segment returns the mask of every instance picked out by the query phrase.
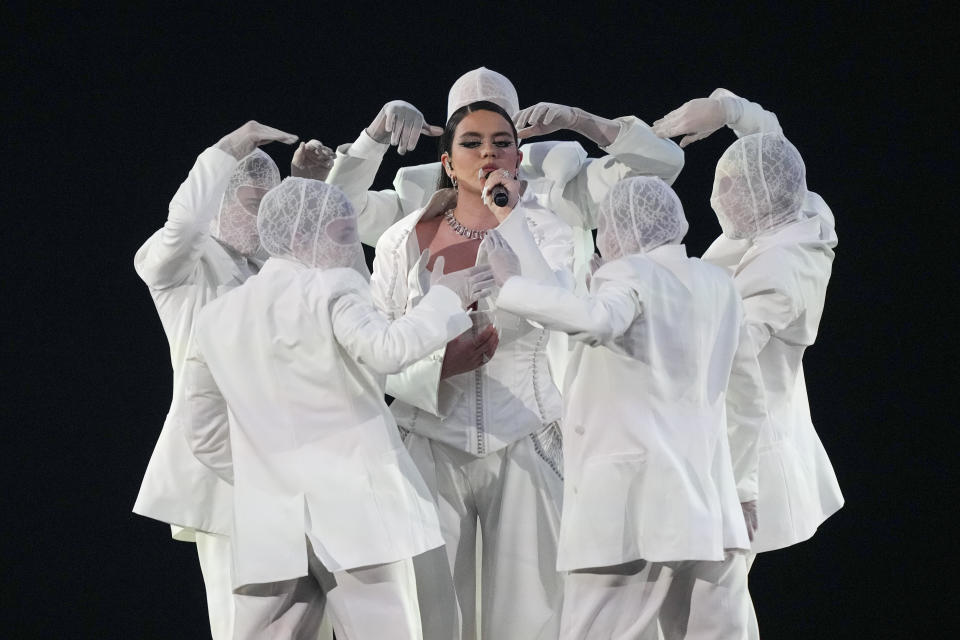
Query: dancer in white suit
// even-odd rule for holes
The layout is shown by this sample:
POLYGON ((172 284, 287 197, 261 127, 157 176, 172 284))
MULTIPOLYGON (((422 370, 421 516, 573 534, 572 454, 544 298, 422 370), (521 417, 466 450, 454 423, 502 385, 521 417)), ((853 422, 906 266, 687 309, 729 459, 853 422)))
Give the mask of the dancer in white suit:
POLYGON ((744 598, 746 567, 739 553, 750 545, 738 499, 727 439, 727 405, 743 438, 755 440, 748 432, 757 430, 763 413, 752 396, 727 397, 730 372, 756 382, 759 377, 755 351, 741 324, 743 309, 729 277, 721 270, 688 256, 681 242, 688 228, 679 200, 667 184, 656 178, 634 177, 615 184, 599 210, 598 245, 606 262, 592 275, 589 295, 584 296, 518 276, 512 253, 498 236, 489 238, 488 259, 501 286, 496 306, 569 334, 577 340, 564 388, 566 482, 557 567, 566 573, 561 638, 657 638, 658 619, 666 638, 739 638, 746 630, 744 598))
POLYGON ((422 638, 411 557, 442 544, 434 504, 400 439, 394 420, 383 400, 383 375, 400 369, 446 343, 472 324, 462 308, 489 289, 490 273, 479 268, 438 278, 412 314, 391 324, 373 306, 353 208, 338 189, 318 181, 290 177, 263 198, 258 223, 261 240, 271 259, 245 285, 207 305, 200 314, 186 371, 188 439, 197 458, 234 488, 233 548, 237 638, 314 638, 326 603, 330 603, 335 632, 343 639, 422 638))
MULTIPOLYGON (((785 138, 775 114, 724 89, 717 89, 709 98, 693 99, 654 124, 658 134, 668 136, 686 134, 681 146, 704 137, 726 124, 740 138, 724 152, 717 166, 711 203, 724 230, 702 258, 730 270, 744 302, 747 323, 759 349, 767 421, 759 437, 759 526, 748 561, 751 565, 756 553, 783 548, 810 538, 821 523, 842 507, 844 501, 834 471, 811 420, 802 364, 803 351, 814 343, 821 318, 837 240, 834 217, 824 200, 806 187, 804 161, 795 147, 785 138)), ((751 639, 760 638, 751 604, 751 639)))
MULTIPOLYGON (((296 136, 250 121, 203 152, 170 203, 167 221, 137 252, 134 263, 137 272, 149 288, 169 343, 173 378, 173 401, 148 465, 133 512, 171 524, 175 540, 195 541, 205 584, 211 632, 213 640, 226 640, 233 636, 233 608, 229 537, 232 499, 230 487, 195 459, 187 446, 182 430, 184 389, 182 373, 190 339, 200 309, 223 292, 237 286, 259 270, 262 261, 256 224, 257 206, 265 193, 280 182, 279 170, 271 158, 256 147, 272 141, 294 143, 296 136)), ((318 163, 320 157, 299 149, 293 165, 322 170, 318 163)))

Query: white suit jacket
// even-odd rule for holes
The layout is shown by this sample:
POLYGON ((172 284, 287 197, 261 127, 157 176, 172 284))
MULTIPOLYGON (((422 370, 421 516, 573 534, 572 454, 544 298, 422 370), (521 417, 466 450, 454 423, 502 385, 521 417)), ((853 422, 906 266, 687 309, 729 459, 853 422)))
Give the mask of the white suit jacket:
POLYGON ((817 193, 808 193, 804 206, 804 220, 757 239, 744 251, 737 251, 738 242, 721 237, 704 254, 705 261, 717 258, 718 264, 727 264, 739 253, 739 259, 732 268, 735 284, 743 299, 748 327, 758 348, 768 420, 759 437, 759 488, 758 515, 760 524, 753 543, 753 551, 760 552, 786 547, 809 538, 823 521, 842 507, 844 501, 833 468, 811 421, 802 366, 803 353, 815 340, 822 314, 837 241, 832 213, 817 193))
POLYGON ((506 281, 496 304, 578 338, 564 385, 564 454, 566 478, 557 567, 561 570, 614 565, 640 559, 651 561, 721 560, 725 549, 748 549, 749 543, 737 494, 726 435, 726 390, 740 340, 742 306, 729 277, 721 270, 688 257, 682 245, 665 245, 643 255, 630 255, 603 265, 593 276, 590 296, 582 298, 559 288, 542 286, 519 276, 506 281))
MULTIPOLYGON (((751 548, 756 553, 786 547, 810 538, 821 523, 845 504, 835 473, 811 420, 802 364, 803 353, 815 340, 823 310, 837 240, 833 213, 819 195, 809 191, 803 203, 803 220, 754 241, 733 240, 721 235, 703 255, 704 259, 729 270, 744 301, 747 323, 757 345, 763 380, 765 412, 769 415, 759 436, 759 527, 751 548)), ((759 132, 783 132, 775 115, 757 104, 742 99, 743 115, 731 127, 738 137, 759 132)), ((738 97, 721 88, 712 95, 738 97)))
POLYGON ((193 541, 193 529, 225 535, 229 533, 232 519, 232 489, 205 466, 199 463, 188 448, 182 429, 184 387, 182 373, 196 319, 202 307, 225 291, 240 284, 257 269, 257 265, 236 256, 209 235, 209 223, 217 215, 224 190, 237 162, 234 157, 218 149, 210 148, 203 152, 170 203, 168 221, 138 251, 135 258, 135 270, 148 286, 169 342, 173 377, 173 397, 170 409, 147 467, 133 512, 173 524, 174 538, 193 541))
MULTIPOLYGON (((386 391, 397 399, 390 405, 399 426, 477 456, 496 451, 561 419, 562 401, 548 365, 546 348, 550 332, 523 319, 498 309, 495 313, 500 345, 489 363, 475 370, 440 379, 444 353, 443 348, 388 379, 386 391)), ((391 318, 398 318, 417 308, 421 295, 417 276, 421 268, 421 251, 415 230, 418 221, 441 214, 455 203, 456 193, 451 189, 438 191, 426 207, 403 218, 383 234, 378 243, 371 284, 375 304, 391 318)), ((518 256, 523 275, 542 281, 571 283, 572 244, 569 226, 540 205, 537 197, 524 193, 513 212, 496 228, 518 256)))
POLYGON ((245 285, 209 304, 200 315, 193 349, 187 363, 188 438, 196 456, 234 486, 233 545, 235 586, 296 578, 308 574, 307 537, 327 570, 336 571, 406 559, 442 544, 435 507, 428 490, 402 444, 396 424, 383 399, 383 377, 434 350, 472 325, 455 293, 436 285, 412 313, 392 324, 373 307, 367 281, 353 269, 309 269, 292 260, 272 258, 245 285))

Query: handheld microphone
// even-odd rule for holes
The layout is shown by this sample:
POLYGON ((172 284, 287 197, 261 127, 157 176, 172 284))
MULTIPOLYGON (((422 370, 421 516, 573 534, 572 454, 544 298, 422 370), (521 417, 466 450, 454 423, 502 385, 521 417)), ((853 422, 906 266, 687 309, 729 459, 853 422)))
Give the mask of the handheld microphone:
MULTIPOLYGON (((502 207, 507 205, 509 201, 509 193, 505 187, 501 184, 498 184, 491 189, 491 192, 494 203, 498 206, 502 207)), ((486 174, 485 178, 487 178, 494 172, 492 171, 486 174)))

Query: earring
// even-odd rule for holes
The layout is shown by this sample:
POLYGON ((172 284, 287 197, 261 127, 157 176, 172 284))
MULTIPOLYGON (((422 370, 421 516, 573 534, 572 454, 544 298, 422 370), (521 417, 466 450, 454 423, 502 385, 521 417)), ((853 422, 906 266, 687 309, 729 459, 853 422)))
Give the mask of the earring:
POLYGON ((457 190, 458 188, 458 183, 456 177, 453 175, 449 175, 450 179, 452 183, 454 189, 457 190))

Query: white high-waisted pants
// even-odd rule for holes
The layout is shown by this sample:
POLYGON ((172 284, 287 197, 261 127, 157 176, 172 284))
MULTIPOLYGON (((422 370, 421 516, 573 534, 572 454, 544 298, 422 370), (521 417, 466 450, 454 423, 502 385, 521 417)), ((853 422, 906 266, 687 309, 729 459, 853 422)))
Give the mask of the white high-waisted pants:
POLYGON ((563 594, 561 574, 555 570, 562 487, 559 425, 552 424, 540 432, 516 441, 504 449, 478 457, 410 432, 405 439, 406 446, 436 500, 447 557, 430 552, 414 559, 426 639, 445 640, 456 637, 457 615, 462 619, 462 640, 477 638, 477 523, 481 531, 480 636, 484 639, 555 640, 559 631, 559 619, 563 594))

